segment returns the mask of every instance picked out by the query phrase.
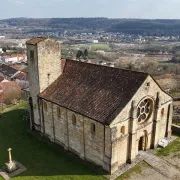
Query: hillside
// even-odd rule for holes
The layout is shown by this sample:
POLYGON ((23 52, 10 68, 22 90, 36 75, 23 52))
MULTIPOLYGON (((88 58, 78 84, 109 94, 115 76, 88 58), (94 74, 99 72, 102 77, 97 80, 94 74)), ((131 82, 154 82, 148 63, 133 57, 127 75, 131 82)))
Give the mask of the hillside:
POLYGON ((131 19, 119 19, 97 18, 46 18, 42 19, 38 18, 37 19, 33 18, 14 18, 10 19, 0 20, 0 27, 21 27, 26 32, 42 32, 46 30, 57 31, 62 32, 66 30, 72 31, 89 32, 96 32, 100 31, 109 32, 119 32, 137 35, 137 34, 146 35, 154 35, 163 36, 161 35, 175 36, 180 34, 180 20, 159 20, 131 19))

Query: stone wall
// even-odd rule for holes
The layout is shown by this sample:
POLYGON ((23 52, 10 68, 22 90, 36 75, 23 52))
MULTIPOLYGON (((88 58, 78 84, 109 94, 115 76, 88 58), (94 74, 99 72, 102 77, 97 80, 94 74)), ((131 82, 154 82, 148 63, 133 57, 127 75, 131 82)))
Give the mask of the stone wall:
POLYGON ((65 144, 67 137, 67 127, 66 120, 67 118, 66 109, 58 106, 58 105, 53 104, 53 115, 54 119, 55 135, 55 142, 59 144, 65 145, 65 144), (57 111, 61 110, 60 111, 60 112, 57 111), (61 114, 58 114, 59 113, 61 114))
POLYGON ((81 155, 81 151, 83 151, 83 133, 84 135, 83 130, 83 117, 80 115, 67 110, 67 119, 66 119, 68 122, 68 142, 69 146, 68 148, 73 151, 80 156, 81 155), (73 116, 75 121, 74 123, 73 121, 73 116))
POLYGON ((127 159, 128 144, 129 128, 128 130, 129 122, 129 118, 128 120, 121 122, 117 124, 116 125, 116 126, 111 129, 111 133, 112 149, 112 160, 111 165, 112 163, 112 169, 116 163, 118 167, 126 163, 127 159))
POLYGON ((38 62, 39 76, 40 92, 42 92, 44 90, 58 78, 61 74, 61 54, 60 43, 61 42, 50 39, 48 39, 38 43, 37 51, 38 49, 38 62))
MULTIPOLYGON (((27 45, 27 55, 28 69, 29 87, 30 91, 30 95, 32 98, 33 107, 33 111, 32 113, 35 125, 35 129, 38 130, 39 130, 40 123, 39 118, 38 104, 37 95, 38 95, 40 91, 39 82, 38 62, 38 56, 37 47, 32 45, 27 45), (30 51, 34 51, 34 59, 31 59, 30 56, 30 51)), ((31 119, 32 121, 32 118, 31 119)), ((32 125, 32 122, 31 123, 32 125)))
POLYGON ((41 132, 52 141, 61 145, 66 149, 71 151, 78 155, 81 158, 89 161, 95 164, 103 167, 106 171, 110 171, 111 167, 111 147, 110 128, 106 127, 102 124, 93 120, 76 113, 52 103, 45 100, 41 100, 40 106, 41 118, 41 123, 42 125, 41 132), (74 121, 74 116, 75 118, 75 124, 74 121), (94 126, 96 128, 91 128, 94 126), (60 111, 60 116, 59 113, 59 109, 60 111), (45 107, 47 104, 47 108, 45 107))
POLYGON ((104 165, 104 151, 105 147, 104 141, 105 141, 104 137, 105 129, 103 125, 95 121, 91 120, 88 118, 84 117, 84 132, 85 150, 85 157, 86 159, 95 163, 102 166, 104 165), (92 126, 93 123, 95 126, 95 132, 92 132, 91 126, 92 126))

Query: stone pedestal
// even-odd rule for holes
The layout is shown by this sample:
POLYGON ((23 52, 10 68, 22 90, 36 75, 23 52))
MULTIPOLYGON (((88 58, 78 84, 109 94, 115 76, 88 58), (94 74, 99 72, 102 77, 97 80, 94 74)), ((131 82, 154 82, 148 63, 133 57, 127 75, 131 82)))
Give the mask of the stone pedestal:
POLYGON ((1 176, 6 180, 8 180, 15 176, 17 176, 27 170, 26 167, 25 167, 20 163, 16 161, 12 161, 12 163, 6 163, 4 168, 3 166, 3 169, 0 169, 0 178, 1 176))
POLYGON ((13 161, 9 163, 5 163, 5 167, 7 172, 10 173, 18 169, 18 166, 16 162, 14 161, 13 161))

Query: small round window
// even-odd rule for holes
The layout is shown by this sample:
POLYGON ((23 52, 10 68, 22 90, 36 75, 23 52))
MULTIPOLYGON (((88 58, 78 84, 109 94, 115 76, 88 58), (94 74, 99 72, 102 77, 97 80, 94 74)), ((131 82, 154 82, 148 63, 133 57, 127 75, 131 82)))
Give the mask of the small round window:
POLYGON ((144 99, 143 102, 142 100, 138 106, 137 114, 138 122, 141 123, 146 122, 144 121, 148 120, 152 113, 153 105, 153 101, 150 99, 144 99))

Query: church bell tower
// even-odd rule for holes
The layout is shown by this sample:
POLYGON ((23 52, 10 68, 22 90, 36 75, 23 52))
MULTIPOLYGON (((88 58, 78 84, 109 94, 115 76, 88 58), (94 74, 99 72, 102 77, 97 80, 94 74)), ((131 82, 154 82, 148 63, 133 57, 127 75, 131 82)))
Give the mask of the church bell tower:
POLYGON ((38 104, 38 97, 37 99, 38 94, 42 92, 60 76, 62 72, 61 71, 61 57, 60 42, 46 37, 37 37, 31 39, 26 42, 27 50, 28 73, 29 80, 30 96, 30 100, 31 118, 30 123, 31 129, 36 129, 34 130, 40 131, 41 125, 38 104))

